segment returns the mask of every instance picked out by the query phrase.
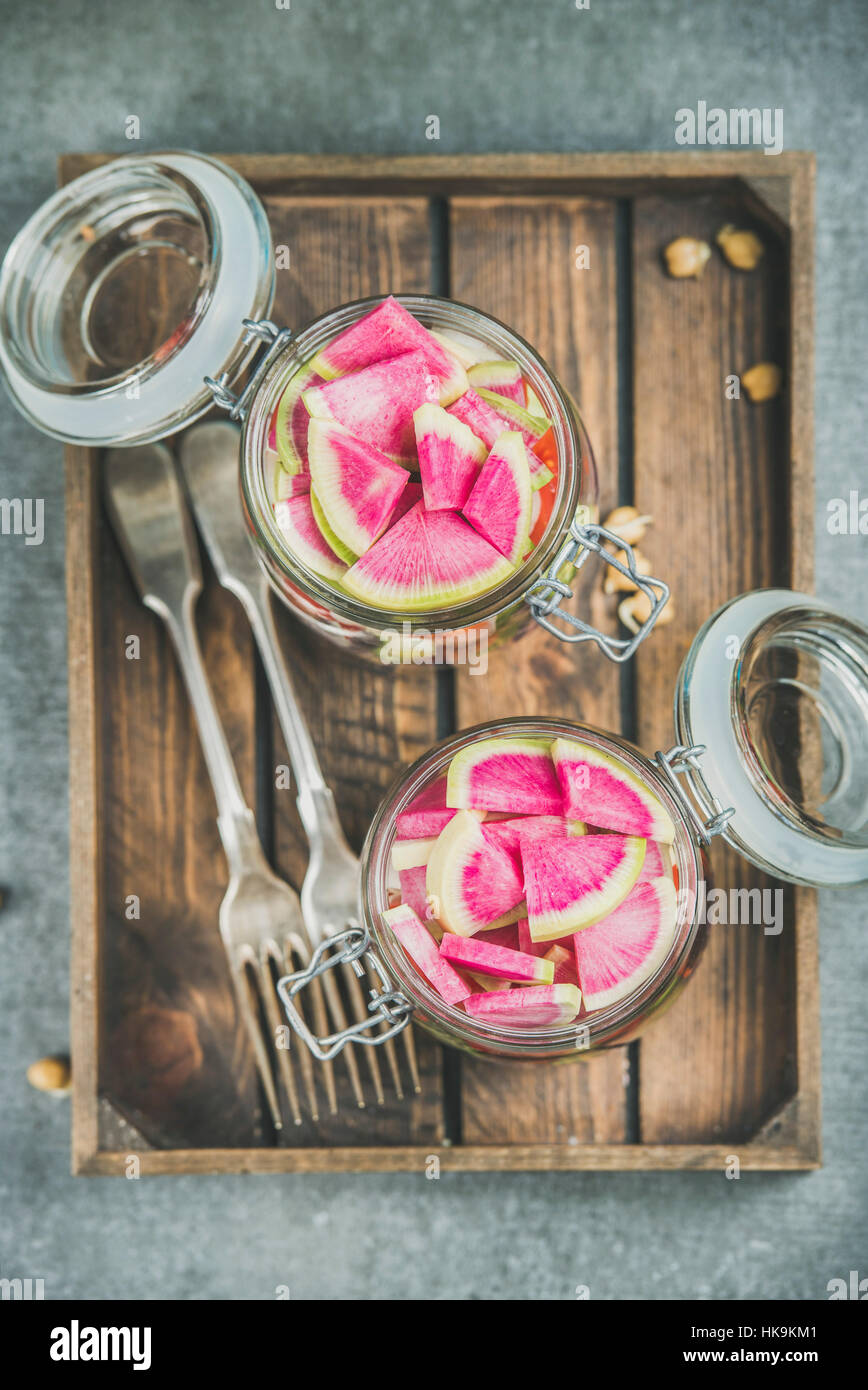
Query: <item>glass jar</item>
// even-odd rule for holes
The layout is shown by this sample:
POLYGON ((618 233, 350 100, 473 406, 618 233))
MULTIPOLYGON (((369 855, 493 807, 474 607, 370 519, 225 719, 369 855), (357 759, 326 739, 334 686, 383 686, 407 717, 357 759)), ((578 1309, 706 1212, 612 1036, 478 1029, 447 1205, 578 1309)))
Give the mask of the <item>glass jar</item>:
MULTIPOLYGON (((677 679, 674 716, 680 742, 667 752, 649 756, 618 735, 566 720, 519 718, 491 722, 450 737, 399 774, 375 815, 362 854, 360 926, 321 948, 312 971, 367 954, 384 986, 371 1005, 376 1024, 392 1036, 412 1017, 444 1043, 493 1059, 560 1059, 592 1055, 634 1038, 677 994, 694 969, 707 934, 708 844, 718 834, 755 866, 781 880, 815 886, 850 885, 868 880, 868 630, 812 597, 779 589, 746 594, 721 607, 696 635, 677 679), (670 949, 656 972, 624 1000, 557 1028, 521 1029, 481 1023, 443 1001, 411 962, 382 918, 390 903, 390 866, 396 819, 425 786, 443 774, 457 750, 490 737, 577 738, 623 762, 665 806, 676 829, 671 851, 678 917, 670 949)), ((325 1049, 311 1036, 292 1000, 310 977, 310 969, 280 983, 290 1022, 319 1056, 333 1056, 349 1039, 336 1034, 325 1049)), ((377 1045, 373 1032, 361 1040, 377 1045)))
POLYGON ((362 603, 308 569, 289 550, 274 518, 265 450, 269 424, 285 384, 324 344, 378 303, 380 297, 334 308, 297 332, 278 328, 266 318, 274 294, 274 265, 268 222, 260 202, 244 180, 216 160, 185 151, 114 160, 67 184, 36 212, 11 244, 0 272, 0 359, 8 389, 19 410, 45 433, 74 444, 102 447, 145 443, 188 426, 216 403, 242 422, 241 475, 244 509, 262 566, 277 594, 299 617, 331 640, 365 656, 435 645, 441 660, 460 659, 471 633, 489 643, 521 635, 535 620, 564 641, 593 641, 614 661, 628 660, 656 620, 669 592, 663 581, 637 574, 632 549, 597 525, 597 476, 592 450, 577 408, 535 351, 505 325, 473 308, 431 296, 397 296, 427 327, 466 334, 490 347, 492 355, 518 361, 552 426, 552 445, 557 457, 556 493, 546 527, 530 557, 501 584, 475 599, 429 612, 397 613, 362 603), (634 637, 616 639, 565 609, 571 576, 593 554, 632 577, 651 602, 649 617, 634 637), (250 373, 242 390, 232 391, 250 373))

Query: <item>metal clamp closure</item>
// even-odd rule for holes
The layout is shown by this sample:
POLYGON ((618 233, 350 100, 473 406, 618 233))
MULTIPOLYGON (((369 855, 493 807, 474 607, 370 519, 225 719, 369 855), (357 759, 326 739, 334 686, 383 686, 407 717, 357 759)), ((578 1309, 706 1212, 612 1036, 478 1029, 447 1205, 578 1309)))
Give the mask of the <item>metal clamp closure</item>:
MULTIPOLYGON (((655 761, 666 779, 672 792, 688 819, 701 843, 707 847, 713 838, 721 834, 735 813, 734 808, 726 808, 706 789, 704 798, 712 813, 708 820, 702 820, 677 778, 677 774, 693 772, 697 774, 701 773, 700 760, 706 749, 706 745, 676 745, 665 753, 660 751, 655 754, 655 761)), ((699 795, 692 781, 691 786, 698 800, 699 795)))
POLYGON ((255 320, 243 319, 245 331, 243 342, 245 346, 258 338, 264 349, 254 360, 253 371, 245 387, 239 395, 235 395, 228 387, 228 374, 224 371, 218 378, 205 377, 205 383, 210 390, 215 405, 228 412, 232 420, 243 420, 261 382, 272 363, 292 339, 293 335, 290 329, 280 329, 270 320, 255 320))
POLYGON ((391 988, 391 983, 379 959, 371 947, 369 933, 364 929, 355 925, 328 938, 315 949, 307 968, 278 980, 277 988, 290 1025, 319 1061, 331 1061, 349 1042, 378 1047, 401 1032, 410 1021, 414 1006, 403 994, 391 988), (365 963, 371 967, 380 985, 380 989, 370 989, 368 1008, 371 1016, 327 1036, 319 1038, 311 1031, 295 1002, 295 997, 309 982, 342 965, 349 964, 360 979, 365 975, 365 963), (385 1030, 378 1032, 371 1031, 386 1024, 385 1030))
POLYGON ((663 580, 639 574, 632 547, 614 532, 581 519, 588 514, 586 507, 579 507, 568 534, 550 568, 532 584, 525 596, 538 623, 552 635, 567 643, 592 641, 612 660, 619 663, 628 660, 653 627, 669 597, 670 589, 663 580), (600 631, 591 624, 568 612, 560 605, 572 596, 570 585, 563 576, 565 568, 571 566, 577 572, 593 553, 599 555, 606 563, 631 579, 637 589, 646 594, 651 605, 649 615, 635 635, 628 639, 618 638, 600 631), (556 626, 555 618, 561 619, 566 626, 556 626), (606 549, 606 542, 615 549, 606 549))

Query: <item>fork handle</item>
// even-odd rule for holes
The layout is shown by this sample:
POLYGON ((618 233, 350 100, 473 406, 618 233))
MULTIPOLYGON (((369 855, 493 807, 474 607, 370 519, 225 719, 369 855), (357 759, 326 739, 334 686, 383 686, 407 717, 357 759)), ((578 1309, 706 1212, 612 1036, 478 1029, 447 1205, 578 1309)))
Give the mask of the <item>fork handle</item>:
POLYGON ((332 792, 325 780, 306 721, 300 707, 293 682, 280 647, 270 602, 268 584, 264 577, 255 585, 234 586, 234 591, 244 606, 262 659, 298 788, 297 805, 304 830, 311 845, 337 842, 343 848, 347 848, 332 792))
POLYGON ((231 874, 239 874, 259 866, 262 860, 262 852, 253 814, 246 804, 203 660, 193 617, 195 595, 188 592, 180 605, 169 606, 149 596, 145 602, 163 618, 172 640, 196 719, 202 748, 218 808, 218 827, 231 874))

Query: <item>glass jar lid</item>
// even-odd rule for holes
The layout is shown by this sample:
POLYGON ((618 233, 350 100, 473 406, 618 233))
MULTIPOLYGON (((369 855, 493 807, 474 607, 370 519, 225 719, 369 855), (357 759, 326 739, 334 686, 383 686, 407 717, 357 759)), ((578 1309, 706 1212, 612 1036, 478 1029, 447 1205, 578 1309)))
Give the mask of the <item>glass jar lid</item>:
POLYGON ((676 731, 681 745, 703 745, 701 757, 685 771, 695 798, 705 807, 718 803, 734 809, 723 833, 729 844, 758 867, 784 880, 817 886, 845 886, 868 879, 868 630, 814 597, 787 590, 763 590, 740 596, 719 609, 696 635, 678 677, 675 704, 676 731))
POLYGON ((245 340, 242 320, 259 318, 270 310, 274 287, 273 254, 265 209, 248 185, 227 166, 197 153, 171 152, 122 158, 88 172, 61 189, 38 210, 13 240, 0 271, 0 362, 15 406, 42 431, 67 442, 84 445, 136 444, 159 438, 205 414, 213 402, 205 376, 238 377, 258 350, 258 341, 245 340))

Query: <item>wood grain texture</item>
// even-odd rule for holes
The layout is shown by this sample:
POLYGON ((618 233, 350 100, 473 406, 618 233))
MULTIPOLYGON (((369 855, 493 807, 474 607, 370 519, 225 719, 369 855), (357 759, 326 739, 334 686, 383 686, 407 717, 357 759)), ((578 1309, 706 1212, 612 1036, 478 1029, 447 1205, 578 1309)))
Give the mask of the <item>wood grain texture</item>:
MULTIPOLYGON (((726 398, 725 379, 759 361, 775 361, 788 371, 787 246, 763 233, 768 251, 752 274, 737 273, 715 253, 700 281, 672 281, 661 268, 661 249, 678 234, 694 235, 710 241, 723 223, 747 224, 743 207, 728 196, 712 195, 686 203, 662 196, 637 200, 633 215, 633 255, 635 402, 635 499, 656 520, 643 548, 672 586, 674 618, 636 656, 639 745, 650 750, 672 745, 671 699, 680 664, 697 629, 720 604, 746 590, 789 583, 787 396, 761 405, 726 398)), ((786 889, 784 931, 767 937, 761 925, 711 926, 706 952, 691 986, 640 1041, 640 1134, 644 1142, 747 1140, 796 1088, 794 892, 786 889)), ((717 841, 711 855, 714 886, 725 889, 776 886, 717 841)))
MULTIPOLYGON (((580 402, 601 471, 601 507, 604 515, 616 502, 618 465, 615 205, 613 200, 547 199, 454 199, 450 206, 450 294, 504 320, 535 346, 569 392, 580 402), (576 247, 589 247, 589 270, 576 269, 576 247)), ((627 1139, 623 1054, 615 1054, 544 1072, 517 1064, 499 1066, 462 1059, 462 1132, 465 1142, 601 1142, 627 1139)), ((617 729, 619 722, 619 669, 589 645, 566 646, 539 629, 491 653, 486 677, 459 671, 457 681, 458 727, 523 714, 570 718, 617 729)), ((611 631, 613 602, 603 597, 592 566, 587 566, 576 585, 575 606, 611 631)))
MULTIPOLYGON (((380 799, 400 766, 422 754, 436 739, 436 684, 431 670, 386 667, 343 652, 318 637, 276 603, 275 608, 285 651, 327 780, 333 788, 344 829, 354 849, 358 852, 380 799)), ((274 319, 295 327, 343 302, 379 292, 426 292, 430 287, 430 240, 428 203, 421 199, 268 198, 266 204, 275 243, 290 246, 290 270, 278 271, 274 319)), ((359 1113, 348 1092, 342 1060, 334 1071, 339 1084, 339 1115, 321 1119, 315 1130, 322 1143, 432 1142, 443 1137, 441 1049, 417 1030, 416 1043, 423 1083, 422 1095, 398 1103, 387 1080, 385 1106, 359 1113)), ((307 864, 307 846, 291 790, 274 791, 276 864, 288 879, 299 887, 307 864)), ((274 764, 287 763, 283 739, 274 723, 274 764)))

